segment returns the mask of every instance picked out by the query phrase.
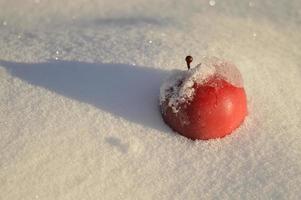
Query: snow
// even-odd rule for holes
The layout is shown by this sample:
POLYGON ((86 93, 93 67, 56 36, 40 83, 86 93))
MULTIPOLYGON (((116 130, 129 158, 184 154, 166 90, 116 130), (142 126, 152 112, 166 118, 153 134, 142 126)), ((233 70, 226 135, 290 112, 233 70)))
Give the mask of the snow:
POLYGON ((174 113, 178 112, 182 103, 186 102, 190 102, 193 98, 195 94, 195 90, 193 86, 196 84, 200 86, 206 84, 210 78, 215 77, 225 80, 232 85, 239 88, 243 87, 243 80, 241 75, 239 71, 236 66, 232 63, 223 59, 215 57, 204 57, 199 64, 195 67, 191 69, 183 71, 174 71, 162 84, 160 91, 160 103, 161 105, 168 100, 168 104, 172 109, 174 113))
POLYGON ((20 0, 10 1, 0 0, 0 199, 294 199, 300 199, 301 169, 301 72, 300 68, 301 62, 301 6, 299 0, 288 0, 216 1, 212 7, 208 0, 153 0, 112 1, 56 0, 20 0), (244 124, 232 134, 222 139, 206 141, 192 141, 173 132, 164 124, 159 111, 159 89, 162 83, 173 71, 186 69, 185 59, 186 55, 193 55, 195 64, 201 56, 216 56, 233 62, 239 69, 244 79, 244 85, 248 98, 249 114, 244 124))

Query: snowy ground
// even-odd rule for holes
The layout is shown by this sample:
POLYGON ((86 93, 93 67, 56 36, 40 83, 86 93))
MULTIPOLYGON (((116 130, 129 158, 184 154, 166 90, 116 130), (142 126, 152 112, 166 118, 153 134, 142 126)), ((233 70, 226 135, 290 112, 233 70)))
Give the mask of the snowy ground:
POLYGON ((258 0, 254 1, 232 0, 222 1, 188 0, 134 0, 130 1, 118 0, 104 1, 62 0, 0 0, 0 199, 294 199, 300 199, 301 170, 301 0, 258 0), (205 55, 220 56, 237 64, 244 78, 249 105, 249 115, 243 126, 233 134, 223 139, 210 141, 191 141, 174 133, 163 123, 158 108, 159 88, 163 80, 174 69, 185 69, 184 57, 189 54, 194 55, 195 65, 200 57, 205 55))

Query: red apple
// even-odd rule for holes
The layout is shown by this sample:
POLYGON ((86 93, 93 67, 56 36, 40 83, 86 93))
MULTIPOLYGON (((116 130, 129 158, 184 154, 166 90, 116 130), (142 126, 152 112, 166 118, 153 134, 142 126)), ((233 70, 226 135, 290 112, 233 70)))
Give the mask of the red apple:
POLYGON ((173 75, 161 88, 161 110, 164 121, 175 131, 188 138, 205 140, 224 137, 240 126, 247 114, 247 104, 246 95, 242 83, 241 75, 235 66, 230 62, 214 58, 206 58, 201 64, 190 70, 190 63, 193 57, 186 59, 189 70, 184 72, 179 72, 173 75))

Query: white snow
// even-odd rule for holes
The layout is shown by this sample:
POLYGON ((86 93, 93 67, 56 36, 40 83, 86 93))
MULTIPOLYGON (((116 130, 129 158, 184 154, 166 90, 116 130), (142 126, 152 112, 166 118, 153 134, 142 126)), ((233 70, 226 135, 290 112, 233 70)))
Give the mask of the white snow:
POLYGON ((239 71, 236 66, 232 63, 223 59, 215 57, 204 57, 199 64, 195 67, 185 71, 174 71, 172 75, 168 79, 162 83, 160 90, 160 105, 168 100, 168 104, 172 109, 175 114, 179 111, 179 107, 182 103, 191 101, 195 94, 195 90, 193 86, 196 84, 200 86, 206 83, 212 76, 217 77, 226 81, 234 86, 239 88, 243 87, 243 80, 241 75, 239 71))
POLYGON ((93 0, 89 1, 79 0, 18 0, 12 1, 0 0, 0 199, 195 199, 300 199, 301 171, 301 14, 300 0, 260 0, 244 1, 238 0, 218 1, 211 7, 208 0, 139 0, 123 1, 93 0), (186 55, 193 55, 195 64, 201 56, 216 56, 233 62, 239 69, 244 79, 244 86, 248 97, 249 115, 243 126, 226 138, 209 141, 192 141, 172 132, 164 123, 159 112, 159 89, 163 81, 175 70, 186 70, 185 60, 186 55))

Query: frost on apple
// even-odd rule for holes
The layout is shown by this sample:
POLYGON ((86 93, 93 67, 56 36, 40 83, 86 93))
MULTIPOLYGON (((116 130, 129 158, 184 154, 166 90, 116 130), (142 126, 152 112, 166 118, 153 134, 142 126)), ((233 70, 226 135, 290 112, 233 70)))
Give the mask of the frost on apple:
MULTIPOLYGON (((179 110, 182 103, 191 101, 193 98, 195 93, 194 84, 201 85, 206 84, 210 77, 216 76, 221 79, 225 80, 234 86, 239 88, 243 87, 243 82, 242 77, 239 71, 234 64, 228 61, 215 57, 204 57, 199 64, 195 67, 185 71, 174 70, 172 74, 163 84, 160 89, 160 102, 161 106, 164 102, 168 102, 168 106, 172 108, 173 112, 177 113, 179 110)), ((213 85, 212 85, 212 87, 218 87, 213 85)))

